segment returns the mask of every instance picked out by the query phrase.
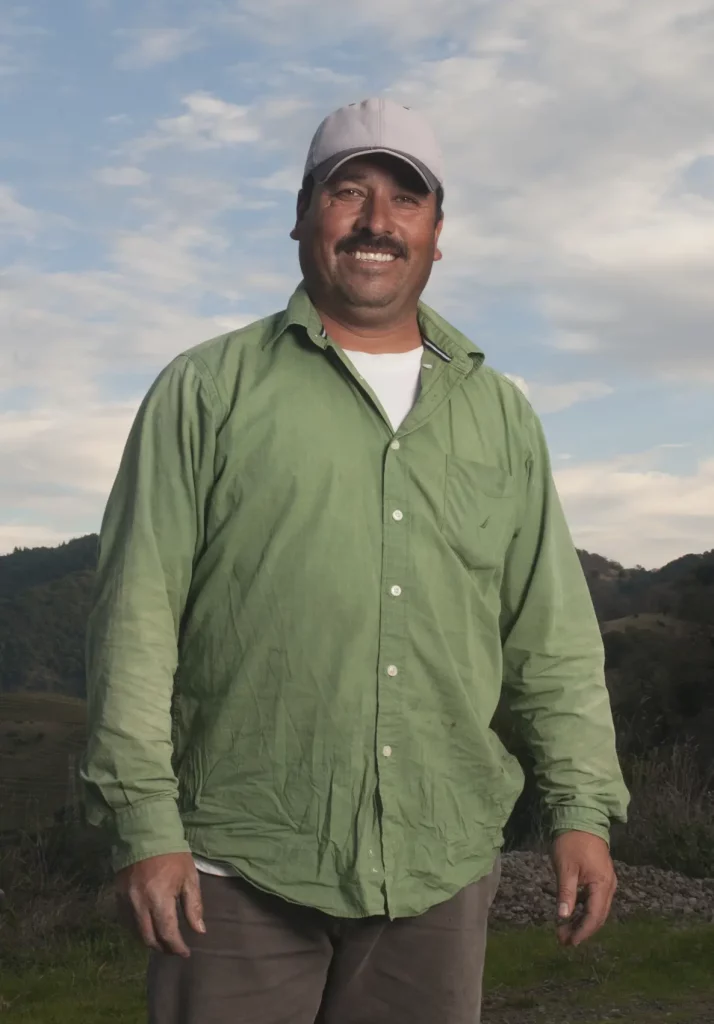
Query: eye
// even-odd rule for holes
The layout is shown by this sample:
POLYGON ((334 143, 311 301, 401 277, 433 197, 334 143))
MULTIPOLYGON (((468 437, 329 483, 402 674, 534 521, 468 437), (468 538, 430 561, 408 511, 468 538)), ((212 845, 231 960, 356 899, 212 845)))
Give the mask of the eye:
POLYGON ((419 205, 419 201, 413 196, 404 194, 405 195, 398 195, 396 198, 397 201, 401 203, 416 205, 419 205))
POLYGON ((362 194, 359 190, 353 187, 345 187, 336 191, 334 194, 337 197, 352 198, 361 196, 362 194))

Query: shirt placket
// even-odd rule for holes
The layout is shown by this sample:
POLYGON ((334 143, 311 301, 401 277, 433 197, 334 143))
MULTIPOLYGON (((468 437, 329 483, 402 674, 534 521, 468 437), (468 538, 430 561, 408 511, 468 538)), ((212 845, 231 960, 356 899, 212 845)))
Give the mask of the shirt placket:
MULTIPOLYGON (((402 755, 405 696, 410 685, 408 618, 411 594, 408 574, 412 511, 409 500, 409 474, 404 457, 408 436, 427 422, 471 367, 469 357, 441 359, 435 352, 424 352, 420 392, 414 407, 385 446, 383 468, 381 601, 375 745, 378 803, 379 850, 370 843, 369 858, 371 877, 381 883, 387 915, 399 905, 399 894, 393 890, 399 879, 399 852, 403 842, 402 812, 405 771, 402 755), (381 866, 377 859, 381 851, 381 866)), ((391 428, 379 401, 339 348, 330 345, 332 352, 376 408, 387 429, 391 428)))
POLYGON ((400 760, 405 686, 409 687, 409 667, 407 653, 407 621, 410 594, 407 577, 410 530, 410 509, 407 497, 407 474, 402 456, 402 442, 395 437, 387 446, 384 460, 383 483, 382 606, 380 628, 380 650, 378 666, 376 745, 377 772, 381 811, 380 820, 381 849, 385 880, 385 895, 388 907, 390 880, 395 877, 397 852, 401 841, 399 815, 401 782, 400 760))
POLYGON ((400 851, 403 844, 403 825, 402 814, 406 767, 403 760, 402 747, 406 698, 415 681, 410 679, 411 660, 409 656, 408 619, 414 582, 409 573, 411 539, 413 535, 412 508, 409 500, 410 480, 405 455, 410 435, 425 423, 461 381, 470 363, 466 360, 455 366, 439 363, 438 356, 424 361, 433 364, 423 368, 430 375, 415 406, 386 448, 383 469, 383 527, 380 636, 377 691, 376 753, 380 837, 384 877, 384 895, 387 914, 399 906, 399 894, 395 889, 400 877, 400 851))

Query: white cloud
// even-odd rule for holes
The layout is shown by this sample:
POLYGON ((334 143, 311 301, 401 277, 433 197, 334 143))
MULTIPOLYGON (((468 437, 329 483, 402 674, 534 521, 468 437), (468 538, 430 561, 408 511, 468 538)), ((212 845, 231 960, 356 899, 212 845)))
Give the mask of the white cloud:
POLYGON ((40 219, 37 212, 22 204, 17 198, 14 188, 7 184, 0 182, 0 236, 4 234, 30 240, 36 235, 40 224, 40 219))
POLYGON ((116 472, 137 403, 101 404, 84 404, 48 407, 28 413, 0 415, 0 507, 12 509, 12 520, 0 525, 0 549, 11 550, 14 546, 46 543, 55 544, 83 532, 82 524, 90 524, 83 529, 96 529, 116 472), (20 521, 30 519, 30 525, 21 528, 20 521))
POLYGON ((528 383, 524 377, 514 374, 506 373, 505 376, 515 384, 526 397, 530 397, 530 389, 528 383))
MULTIPOLYGON (((164 246, 156 239, 127 236, 118 240, 117 270, 75 273, 16 270, 6 273, 0 293, 0 336, 9 340, 0 347, 0 378, 4 387, 35 389, 37 406, 72 403, 78 408, 98 399, 103 381, 118 373, 142 373, 158 369, 185 348, 256 318, 252 313, 240 312, 213 317, 198 312, 207 285, 201 284, 202 257, 185 250, 172 253, 168 235, 164 246), (151 265, 150 254, 159 265, 151 265)), ((226 301, 237 302, 245 293, 229 294, 228 286, 237 287, 228 268, 225 275, 226 301)), ((174 235, 175 247, 196 240, 174 235)))
MULTIPOLYGON (((206 7, 177 3, 175 15, 191 11, 187 27, 125 34, 124 62, 136 68, 165 63, 212 37, 223 46, 234 31, 252 60, 226 70, 232 88, 222 96, 184 84, 182 107, 165 107, 158 121, 151 105, 108 107, 100 130, 115 136, 151 113, 148 133, 104 159, 97 180, 120 191, 87 190, 93 204, 78 229, 93 261, 61 273, 41 269, 62 262, 58 252, 36 246, 34 263, 7 269, 0 294, 0 378, 7 386, 36 388, 32 412, 1 420, 0 486, 47 537, 97 514, 126 425, 120 405, 105 392, 117 375, 153 372, 184 347, 270 311, 276 293, 289 290, 286 230, 270 210, 284 206, 280 193, 296 191, 310 135, 328 110, 388 86, 389 94, 424 110, 443 140, 447 161, 445 259, 436 277, 439 302, 447 316, 503 289, 527 296, 549 328, 552 345, 563 352, 565 382, 516 378, 541 414, 608 394, 609 385, 589 379, 578 357, 599 354, 599 372, 617 384, 617 369, 629 365, 639 379, 656 374, 714 382, 714 240, 714 190, 698 183, 693 171, 714 160, 714 13, 710 0, 605 0, 600 4, 555 0, 369 0, 346 8, 324 0, 214 0, 206 7), (261 210, 265 215, 239 221, 240 210, 261 210), (202 315, 214 302, 221 315, 202 315)), ((660 472, 654 454, 624 462, 580 463, 563 453, 556 465, 578 542, 629 563, 658 564, 684 551, 712 547, 711 465, 683 477, 660 472)), ((28 241, 44 235, 49 217, 27 206, 36 199, 23 188, 0 187, 0 232, 28 241)), ((17 28, 7 33, 0 15, 0 64, 20 65, 27 42, 17 28)), ((87 144, 85 166, 98 160, 87 144)), ((126 7, 110 5, 126 21, 126 7)), ((158 88, 150 102, 165 103, 158 88)), ((23 536, 41 536, 35 524, 23 536)))
POLYGON ((47 527, 20 523, 0 524, 0 555, 10 553, 17 548, 53 547, 70 540, 77 536, 77 531, 71 528, 64 532, 57 531, 47 527))
POLYGON ((540 414, 560 412, 580 402, 605 397, 613 392, 613 388, 609 385, 599 381, 576 381, 552 383, 547 383, 535 381, 526 381, 522 376, 506 374, 529 399, 535 410, 540 414))
POLYGON ((381 46, 389 46, 397 50, 441 35, 446 25, 454 39, 458 39, 461 29, 470 20, 474 7, 473 0, 391 0, 365 0, 353 5, 338 5, 330 0, 255 0, 224 0, 211 13, 211 20, 223 30, 233 30, 242 37, 251 36, 272 46, 288 45, 294 53, 308 49, 315 39, 319 39, 322 45, 348 42, 352 47, 359 41, 373 46, 376 38, 381 46))
POLYGON ((300 187, 302 179, 302 169, 295 165, 289 167, 278 169, 269 175, 261 179, 258 183, 261 187, 268 190, 287 192, 295 196, 300 187))
POLYGON ((502 0, 474 5, 470 22, 454 55, 413 65, 394 85, 391 94, 425 111, 444 143, 447 161, 445 260, 439 292, 453 302, 466 301, 475 279, 485 288, 505 285, 528 289, 551 326, 553 343, 571 352, 598 352, 648 373, 714 380, 714 347, 710 341, 714 310, 714 204, 711 193, 693 193, 689 170, 714 153, 711 111, 714 104, 714 12, 710 0, 610 0, 605 4, 577 4, 564 0, 502 0))
POLYGON ((125 70, 145 69, 170 62, 198 48, 200 44, 195 32, 189 29, 175 28, 165 28, 161 29, 145 29, 137 33, 132 45, 116 59, 116 67, 125 70))
POLYGON ((288 62, 283 65, 283 72, 309 81, 309 84, 315 84, 345 87, 357 85, 361 80, 357 75, 343 73, 332 68, 309 64, 303 64, 288 62))
POLYGON ((158 293, 172 294, 182 290, 202 287, 202 282, 208 279, 209 250, 216 254, 222 249, 223 241, 218 233, 208 231, 204 228, 189 225, 168 230, 151 229, 141 232, 125 232, 118 235, 113 243, 113 261, 129 276, 137 276, 143 279, 144 285, 158 293))
POLYGON ((137 187, 147 183, 149 180, 149 176, 146 172, 139 168, 131 166, 121 166, 113 167, 109 166, 104 168, 98 169, 95 175, 96 179, 101 183, 113 187, 137 187))
MULTIPOLYGON (((103 498, 108 494, 118 465, 118 461, 138 402, 83 404, 79 407, 65 406, 48 406, 30 413, 3 414, 0 418, 0 503, 6 505, 17 499, 14 488, 18 485, 28 488, 29 492, 68 491, 72 502, 77 500, 75 495, 103 498), (12 478, 14 484, 10 488, 7 482, 12 478)), ((62 498, 55 495, 52 500, 62 502, 62 498)), ((25 500, 30 505, 32 497, 25 500)))
POLYGON ((657 470, 657 453, 653 451, 611 460, 570 464, 555 471, 556 482, 577 545, 630 566, 640 564, 648 568, 658 567, 686 552, 701 552, 714 548, 714 457, 701 461, 694 473, 675 474, 657 470))
POLYGON ((179 116, 159 120, 153 132, 133 143, 138 153, 174 146, 196 151, 216 149, 256 141, 262 136, 259 126, 251 120, 249 107, 236 105, 221 99, 207 92, 194 92, 181 100, 187 112, 179 116))
POLYGON ((32 65, 32 59, 30 55, 30 43, 43 37, 47 34, 44 28, 30 20, 31 11, 29 7, 19 3, 5 5, 0 11, 0 81, 9 80, 21 73, 29 71, 32 65))

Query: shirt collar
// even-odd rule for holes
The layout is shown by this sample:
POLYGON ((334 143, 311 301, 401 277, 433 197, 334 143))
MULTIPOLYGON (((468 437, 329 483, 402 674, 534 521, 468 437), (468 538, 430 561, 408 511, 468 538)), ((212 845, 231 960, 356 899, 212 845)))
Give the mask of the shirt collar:
MULTIPOLYGON (((478 368, 484 361, 484 353, 467 337, 455 328, 424 303, 419 302, 417 315, 420 328, 423 336, 447 353, 453 363, 462 369, 478 368)), ((304 328, 311 341, 320 348, 325 349, 327 342, 320 318, 307 292, 303 281, 298 286, 289 301, 287 308, 279 319, 275 329, 267 340, 268 344, 276 340, 291 326, 300 326, 304 328)))

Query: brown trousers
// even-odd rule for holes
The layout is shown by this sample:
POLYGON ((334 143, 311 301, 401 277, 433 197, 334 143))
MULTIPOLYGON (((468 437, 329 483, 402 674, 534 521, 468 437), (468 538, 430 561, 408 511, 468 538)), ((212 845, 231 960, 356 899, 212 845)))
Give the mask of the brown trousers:
POLYGON ((187 959, 152 952, 148 975, 149 1024, 479 1024, 488 912, 500 881, 499 859, 490 874, 419 916, 391 921, 384 916, 353 920, 334 918, 314 909, 298 906, 260 891, 241 880, 201 875, 206 935, 197 935, 182 922, 183 935, 193 954, 187 959))

